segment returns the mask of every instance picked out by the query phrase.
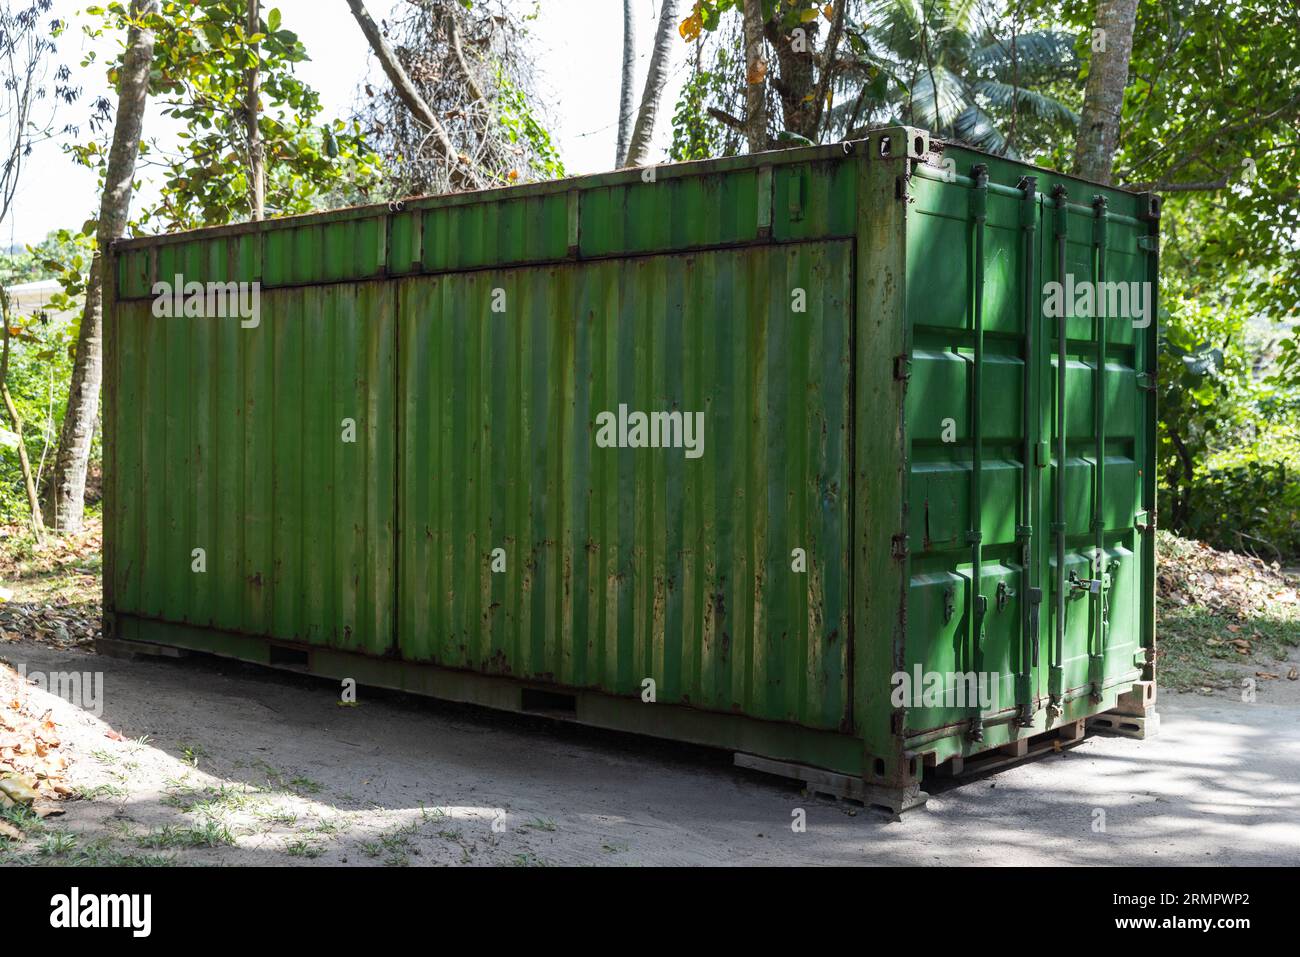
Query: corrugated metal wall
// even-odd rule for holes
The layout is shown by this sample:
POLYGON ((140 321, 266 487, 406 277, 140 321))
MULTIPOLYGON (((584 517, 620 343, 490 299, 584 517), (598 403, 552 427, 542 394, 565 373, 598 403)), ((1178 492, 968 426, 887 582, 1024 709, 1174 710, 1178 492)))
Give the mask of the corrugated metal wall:
POLYGON ((400 287, 402 431, 400 641, 404 657, 638 695, 644 678, 655 679, 658 699, 829 728, 840 726, 847 713, 851 243, 799 245, 408 279, 400 287), (596 417, 623 404, 631 410, 704 413, 704 454, 693 460, 680 449, 602 449, 596 443, 596 417), (807 551, 807 573, 792 572, 792 549, 807 551), (492 550, 502 548, 505 572, 492 572, 492 550))
POLYGON ((260 325, 243 329, 239 319, 153 317, 149 301, 118 304, 109 374, 116 382, 111 460, 117 499, 108 520, 114 553, 112 586, 116 610, 148 617, 375 653, 386 653, 393 640, 395 486, 395 292, 390 284, 369 283, 308 287, 262 293, 260 325), (356 442, 345 441, 346 420, 355 420, 356 442))

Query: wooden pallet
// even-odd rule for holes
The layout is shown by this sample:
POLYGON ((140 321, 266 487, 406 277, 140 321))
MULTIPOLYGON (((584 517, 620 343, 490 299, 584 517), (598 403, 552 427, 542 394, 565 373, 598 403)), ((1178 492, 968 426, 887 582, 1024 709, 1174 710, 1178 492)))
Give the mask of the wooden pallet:
POLYGON ((1057 753, 1076 746, 1083 741, 1086 731, 1084 719, 1079 719, 1030 737, 1024 737, 1005 745, 969 757, 955 756, 936 766, 934 770, 940 778, 962 780, 994 772, 1048 753, 1057 753))
POLYGON ((809 794, 856 802, 868 807, 880 808, 896 816, 925 804, 929 794, 920 790, 919 784, 906 788, 892 788, 871 784, 862 778, 808 766, 737 752, 733 758, 736 766, 803 782, 805 789, 809 794))

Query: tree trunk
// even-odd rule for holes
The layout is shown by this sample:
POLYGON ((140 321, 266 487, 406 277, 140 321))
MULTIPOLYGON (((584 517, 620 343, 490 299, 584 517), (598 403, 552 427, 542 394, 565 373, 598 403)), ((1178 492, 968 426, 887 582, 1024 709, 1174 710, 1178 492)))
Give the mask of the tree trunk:
POLYGON ((768 148, 766 101, 766 80, 767 66, 763 58, 764 30, 764 19, 762 11, 762 0, 743 0, 743 23, 746 82, 746 115, 744 119, 744 127, 749 153, 761 152, 768 148))
POLYGON ((623 13, 624 25, 621 87, 615 164, 615 168, 623 167, 626 161, 634 117, 636 112, 634 94, 636 56, 635 20, 633 12, 633 0, 623 0, 623 13))
POLYGON ((479 188, 483 183, 460 157, 443 126, 413 83, 361 0, 347 0, 352 12, 368 42, 393 86, 396 94, 418 122, 429 128, 432 134, 434 147, 448 164, 450 180, 458 189, 471 190, 479 188))
MULTIPOLYGON (((260 112, 259 103, 259 89, 260 73, 259 64, 255 63, 246 72, 246 94, 245 107, 250 169, 251 217, 254 222, 264 219, 265 185, 264 162, 264 151, 258 124, 260 112)), ((260 0, 248 0, 248 7, 246 29, 249 36, 260 31, 260 0)), ((259 55, 256 44, 253 49, 254 55, 259 55)))
MULTIPOLYGON (((68 399, 49 494, 47 522, 57 533, 79 532, 83 521, 86 473, 98 415, 102 376, 103 252, 123 234, 127 222, 147 96, 154 41, 153 31, 133 26, 129 28, 120 76, 119 98, 97 227, 97 244, 89 274, 68 399)), ((158 0, 131 0, 133 20, 158 13, 158 0)))
POLYGON ((676 37, 678 0, 662 0, 659 21, 657 25, 652 52, 640 105, 631 133, 625 162, 625 166, 641 166, 648 162, 659 102, 667 79, 676 37))
POLYGON ((818 139, 816 127, 818 123, 816 71, 813 50, 820 28, 816 21, 801 24, 796 29, 803 31, 801 42, 796 45, 794 33, 782 34, 778 21, 772 19, 763 24, 764 35, 775 52, 779 73, 770 79, 781 105, 781 120, 784 130, 813 141, 818 139))
POLYGON ((1076 142, 1074 175, 1106 185, 1111 185, 1114 155, 1119 139, 1121 115, 1133 42, 1137 0, 1097 0, 1096 25, 1092 39, 1093 48, 1076 142))

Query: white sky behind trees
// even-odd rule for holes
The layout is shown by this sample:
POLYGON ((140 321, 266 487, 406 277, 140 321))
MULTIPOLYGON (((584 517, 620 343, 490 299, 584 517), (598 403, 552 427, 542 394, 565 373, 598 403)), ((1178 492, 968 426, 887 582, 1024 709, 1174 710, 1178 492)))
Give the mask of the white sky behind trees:
MULTIPOLYGON (((622 35, 622 0, 540 0, 539 15, 530 25, 540 103, 544 118, 570 175, 603 171, 612 168, 616 139, 622 35)), ((320 93, 323 105, 322 120, 349 116, 361 81, 386 82, 344 0, 264 0, 264 8, 279 7, 286 28, 297 32, 312 60, 299 66, 298 75, 320 93)), ((0 235, 0 248, 39 242, 54 228, 77 228, 98 210, 96 174, 75 164, 60 148, 69 138, 60 136, 37 147, 27 162, 11 214, 0 235)), ((80 125, 82 140, 90 136, 85 120, 93 97, 104 95, 116 102, 103 75, 122 38, 98 43, 98 61, 85 71, 78 66, 90 44, 80 29, 85 20, 79 13, 92 0, 55 0, 53 14, 71 25, 59 42, 59 61, 68 64, 84 91, 80 102, 60 109, 56 122, 80 125)), ((668 86, 660 105, 655 141, 656 153, 665 156, 671 139, 671 116, 687 70, 687 45, 679 40, 668 86)), ((638 104, 658 16, 659 0, 636 0, 638 63, 636 97, 638 104)), ((145 138, 159 137, 165 145, 168 133, 178 128, 161 116, 152 102, 144 130, 145 138)), ((368 0, 367 7, 376 19, 387 16, 402 0, 368 0)), ((149 167, 137 170, 146 199, 158 195, 149 167)), ((513 0, 521 12, 533 9, 536 0, 513 0)), ((139 207, 139 193, 133 200, 133 214, 139 207)))

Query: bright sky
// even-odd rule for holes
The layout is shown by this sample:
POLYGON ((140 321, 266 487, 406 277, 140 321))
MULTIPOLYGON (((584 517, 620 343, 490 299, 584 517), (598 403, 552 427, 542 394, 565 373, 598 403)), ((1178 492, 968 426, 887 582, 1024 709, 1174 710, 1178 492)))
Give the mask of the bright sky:
MULTIPOLYGON (((622 42, 622 4, 616 0, 544 0, 532 28, 542 107, 569 174, 596 172, 612 168, 615 145, 622 42)), ((311 59, 299 74, 321 93, 325 118, 349 114, 358 85, 367 76, 386 82, 344 0, 265 0, 265 7, 279 6, 285 27, 297 31, 311 59)), ((39 241, 53 228, 78 226, 97 210, 95 175, 64 157, 58 140, 39 146, 27 163, 14 209, 0 236, 0 247, 39 241)), ((90 0, 55 0, 54 13, 73 24, 60 42, 60 60, 68 63, 85 91, 82 101, 59 114, 60 123, 84 123, 87 101, 97 95, 109 95, 103 73, 114 48, 109 43, 99 46, 99 63, 84 72, 77 65, 88 46, 78 13, 90 0)), ((686 70, 686 44, 679 42, 668 89, 660 106, 656 145, 665 154, 671 138, 669 122, 686 70)), ((635 0, 639 57, 638 102, 658 14, 659 0, 635 0)), ((367 7, 377 20, 406 0, 368 0, 367 7)), ((145 138, 165 129, 156 113, 146 117, 145 138)), ((520 10, 531 9, 536 0, 515 0, 520 10)), ((146 180, 142 193, 152 195, 147 171, 141 171, 146 180)))

